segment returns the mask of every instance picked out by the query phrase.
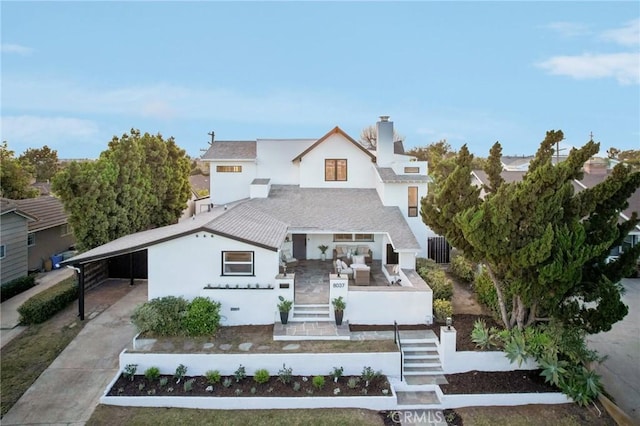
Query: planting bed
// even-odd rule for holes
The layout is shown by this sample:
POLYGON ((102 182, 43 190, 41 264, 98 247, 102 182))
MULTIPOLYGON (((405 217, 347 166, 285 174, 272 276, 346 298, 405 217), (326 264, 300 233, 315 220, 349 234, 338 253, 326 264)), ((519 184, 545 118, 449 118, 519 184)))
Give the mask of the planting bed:
POLYGON ((342 376, 335 384, 331 376, 324 376, 325 383, 321 390, 313 386, 313 376, 293 376, 289 384, 282 383, 277 376, 270 377, 266 383, 257 384, 251 376, 237 382, 233 376, 223 376, 220 382, 213 385, 213 392, 205 390, 210 385, 204 376, 185 376, 178 384, 172 375, 159 376, 169 379, 166 385, 160 387, 160 379, 150 380, 141 375, 136 375, 132 381, 121 374, 106 396, 199 396, 222 397, 278 397, 361 396, 385 396, 382 390, 387 390, 386 396, 393 396, 390 385, 385 376, 374 379, 365 388, 365 382, 357 376, 342 376), (352 377, 359 380, 354 389, 347 387, 348 380, 352 377), (194 378, 191 390, 185 390, 185 382, 194 378), (226 377, 233 381, 229 387, 222 386, 226 377), (300 383, 300 390, 294 390, 294 382, 300 383), (341 391, 334 393, 337 387, 341 391), (254 394, 251 389, 255 388, 254 394))
POLYGON ((476 394, 499 393, 531 393, 562 392, 557 388, 545 382, 545 378, 540 375, 540 370, 514 370, 516 371, 496 372, 485 372, 473 371, 465 373, 449 374, 445 376, 449 383, 446 385, 439 385, 444 394, 476 394))

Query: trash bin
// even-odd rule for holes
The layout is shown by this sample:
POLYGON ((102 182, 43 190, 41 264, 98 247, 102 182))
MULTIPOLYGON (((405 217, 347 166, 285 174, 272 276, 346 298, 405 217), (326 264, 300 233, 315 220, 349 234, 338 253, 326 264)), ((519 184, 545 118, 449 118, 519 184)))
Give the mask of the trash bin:
POLYGON ((64 260, 62 254, 55 254, 57 255, 53 255, 51 258, 53 269, 59 269, 60 267, 60 263, 64 260))

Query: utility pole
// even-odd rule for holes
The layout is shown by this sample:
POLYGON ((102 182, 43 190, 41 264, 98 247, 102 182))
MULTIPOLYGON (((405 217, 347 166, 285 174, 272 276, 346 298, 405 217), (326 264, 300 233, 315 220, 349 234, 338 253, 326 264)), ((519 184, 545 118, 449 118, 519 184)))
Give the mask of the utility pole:
POLYGON ((210 136, 211 136, 211 142, 209 143, 210 145, 213 144, 215 136, 215 132, 213 131, 212 131, 207 134, 210 136))

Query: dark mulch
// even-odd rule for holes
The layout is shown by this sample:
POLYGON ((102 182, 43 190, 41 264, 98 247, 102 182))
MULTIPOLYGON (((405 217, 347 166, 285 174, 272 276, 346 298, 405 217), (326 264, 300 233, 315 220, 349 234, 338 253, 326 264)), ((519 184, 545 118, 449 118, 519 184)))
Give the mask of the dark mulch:
POLYGON ((514 370, 516 371, 498 372, 487 372, 473 371, 465 373, 453 374, 444 375, 449 383, 446 385, 439 385, 444 394, 471 394, 494 393, 531 393, 560 392, 559 389, 545 382, 544 378, 540 374, 541 370, 514 370))
MULTIPOLYGON (((456 330, 457 334, 457 340, 456 345, 457 351, 475 351, 479 350, 471 339, 471 333, 476 320, 481 319, 485 321, 487 327, 496 327, 500 329, 500 324, 495 321, 492 316, 464 314, 454 314, 452 318, 453 322, 453 326, 456 330)), ((401 330, 432 330, 440 339, 440 328, 443 324, 437 323, 430 325, 416 324, 418 325, 403 325, 397 326, 401 330)), ((357 331, 394 331, 393 325, 350 325, 350 330, 354 332, 357 331)))
POLYGON ((109 396, 200 396, 223 397, 250 397, 254 396, 267 397, 339 396, 384 396, 383 389, 388 390, 387 396, 392 396, 391 388, 385 375, 374 380, 366 388, 364 381, 357 376, 359 380, 355 388, 349 388, 347 384, 349 379, 356 376, 342 376, 335 384, 331 376, 325 376, 325 385, 321 390, 313 387, 312 376, 293 376, 291 383, 285 384, 278 380, 278 376, 272 376, 267 383, 261 384, 254 382, 253 377, 248 377, 237 383, 232 376, 228 376, 232 381, 231 386, 226 387, 221 383, 227 378, 223 376, 220 383, 213 385, 213 392, 205 391, 209 384, 204 376, 186 376, 178 384, 172 375, 160 376, 168 378, 168 383, 161 387, 159 379, 151 381, 141 375, 136 375, 132 381, 121 375, 108 393, 109 396), (194 378, 191 391, 185 390, 185 382, 194 378), (293 388, 294 381, 300 383, 300 388, 297 392, 293 388), (334 393, 336 388, 340 389, 339 393, 334 393), (256 392, 251 392, 254 387, 256 392))

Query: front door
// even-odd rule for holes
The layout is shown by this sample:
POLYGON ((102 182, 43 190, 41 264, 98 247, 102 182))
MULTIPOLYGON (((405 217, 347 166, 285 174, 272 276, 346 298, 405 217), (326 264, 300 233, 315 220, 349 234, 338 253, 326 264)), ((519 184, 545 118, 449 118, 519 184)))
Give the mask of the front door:
POLYGON ((386 264, 393 265, 398 264, 398 253, 395 252, 392 245, 391 244, 387 244, 386 251, 386 264))
POLYGON ((292 234, 293 250, 293 257, 299 260, 306 260, 306 245, 307 241, 306 234, 292 234))

